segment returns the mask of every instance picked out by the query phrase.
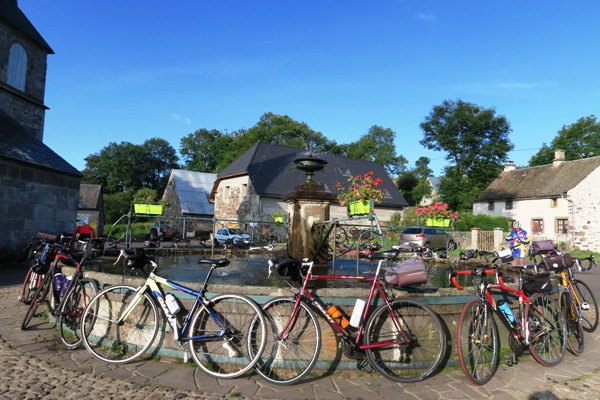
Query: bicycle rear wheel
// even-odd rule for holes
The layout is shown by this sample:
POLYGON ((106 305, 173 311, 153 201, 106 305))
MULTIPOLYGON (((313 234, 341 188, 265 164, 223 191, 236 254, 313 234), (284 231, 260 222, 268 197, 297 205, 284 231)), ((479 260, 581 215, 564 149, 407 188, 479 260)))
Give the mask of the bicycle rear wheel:
MULTIPOLYGON (((64 346, 68 349, 75 349, 81 346, 82 342, 81 329, 82 314, 89 303, 96 295, 98 291, 98 286, 95 280, 88 278, 82 278, 71 285, 62 302, 58 315, 58 324, 61 340, 64 346)), ((92 310, 87 317, 86 324, 91 325, 95 322, 96 310, 92 310)))
POLYGON ((145 292, 136 297, 138 289, 128 285, 119 285, 107 288, 101 291, 90 301, 83 314, 82 319, 87 322, 81 326, 83 342, 88 351, 97 358, 103 361, 111 363, 124 363, 132 361, 144 354, 152 345, 159 329, 157 307, 152 298, 145 292), (130 312, 125 316, 126 309, 136 301, 130 312))
POLYGON ((582 323, 583 329, 587 332, 594 332, 598 326, 599 322, 598 305, 591 289, 586 283, 580 280, 573 280, 572 282, 575 293, 579 301, 579 305, 581 306, 583 319, 582 323))
POLYGON ((40 304, 45 303, 47 304, 47 298, 52 286, 51 281, 51 274, 46 274, 41 285, 37 289, 29 306, 22 323, 21 328, 23 330, 27 329, 33 317, 38 311, 40 304))
POLYGON ((264 350, 267 338, 267 327, 263 312, 255 302, 246 296, 234 294, 222 294, 211 299, 209 305, 200 307, 192 319, 188 336, 216 335, 217 337, 206 339, 192 339, 189 344, 192 356, 197 365, 206 373, 217 378, 234 378, 242 375, 254 366, 264 350))
POLYGON ((309 373, 317 361, 321 346, 321 331, 317 317, 307 304, 300 302, 296 315, 291 316, 296 302, 294 298, 287 297, 272 299, 263 306, 263 310, 267 319, 267 344, 263 354, 256 364, 256 370, 264 379, 272 383, 284 385, 289 385, 297 382, 309 373), (285 335, 280 340, 278 336, 286 325, 290 321, 291 325, 285 335))
POLYGON ((568 289, 561 290, 559 298, 559 306, 565 317, 567 329, 566 336, 568 350, 575 355, 580 355, 584 349, 584 331, 579 316, 579 311, 575 308, 574 299, 572 299, 568 289))
POLYGON ((397 382, 414 382, 422 380, 432 374, 439 366, 445 350, 445 336, 442 324, 439 318, 431 308, 419 302, 411 300, 397 300, 390 303, 391 311, 385 303, 376 309, 367 321, 364 341, 367 346, 390 342, 384 346, 371 348, 365 350, 370 364, 379 372, 386 377, 397 382), (408 335, 408 342, 403 344, 397 344, 403 338, 392 318, 392 311, 399 322, 402 330, 408 335))
POLYGON ((565 318, 556 301, 544 293, 539 293, 531 297, 531 304, 527 304, 524 311, 526 316, 529 330, 529 349, 533 358, 541 364, 548 367, 558 365, 562 360, 566 352, 567 343, 566 336, 567 329, 565 318))
POLYGON ((34 296, 37 289, 41 284, 43 280, 44 276, 36 273, 30 267, 23 282, 21 293, 18 300, 26 304, 30 304, 34 296))
POLYGON ((484 385, 492 378, 497 370, 499 363, 500 342, 498 329, 491 309, 488 304, 478 299, 473 299, 466 304, 463 309, 460 316, 457 337, 458 342, 457 347, 462 370, 471 383, 478 385, 484 385))

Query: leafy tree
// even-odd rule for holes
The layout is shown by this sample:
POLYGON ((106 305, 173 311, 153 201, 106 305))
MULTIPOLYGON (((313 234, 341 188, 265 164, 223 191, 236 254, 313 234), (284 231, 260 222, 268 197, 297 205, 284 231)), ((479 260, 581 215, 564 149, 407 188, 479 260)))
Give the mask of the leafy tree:
POLYGON ((107 226, 104 233, 108 234, 108 225, 117 221, 122 216, 126 214, 131 210, 132 196, 132 192, 126 191, 127 192, 104 193, 103 196, 105 219, 107 226))
POLYGON ((136 192, 133 196, 133 202, 138 203, 158 203, 161 196, 159 194, 156 190, 148 188, 142 188, 136 192))
POLYGON ((542 147, 529 161, 529 166, 533 166, 544 165, 552 163, 555 155, 555 149, 561 149, 565 150, 565 156, 566 160, 575 160, 600 155, 600 124, 593 115, 587 117, 583 117, 574 123, 568 126, 564 126, 558 131, 558 135, 553 139, 550 146, 544 143, 542 147))
POLYGON ((507 153, 514 147, 508 137, 512 129, 504 116, 497 116, 494 109, 486 109, 471 103, 460 101, 445 100, 441 105, 435 106, 431 112, 420 125, 425 137, 419 142, 427 149, 446 152, 445 159, 451 164, 445 168, 445 176, 440 183, 440 192, 444 202, 448 203, 451 209, 460 210, 470 209, 473 199, 482 191, 499 175, 507 158, 507 153))
POLYGON ((429 167, 430 160, 428 157, 422 156, 415 162, 415 166, 414 171, 416 175, 419 179, 427 178, 431 176, 432 176, 433 172, 429 167))
POLYGON ((202 128, 187 136, 181 139, 181 143, 180 152, 185 162, 185 168, 192 171, 214 173, 218 172, 217 166, 220 160, 224 158, 233 140, 232 136, 223 133, 217 130, 209 130, 202 128))
POLYGON ((415 187, 419 184, 419 179, 415 173, 413 169, 409 171, 405 171, 400 174, 396 180, 398 189, 408 203, 409 205, 413 205, 420 199, 413 197, 413 191, 415 187))
POLYGON ((355 158, 377 162, 382 164, 387 173, 391 176, 399 176, 401 172, 405 170, 408 161, 403 155, 397 156, 394 142, 396 133, 389 128, 385 128, 375 125, 373 125, 366 134, 361 137, 358 141, 347 144, 347 156, 355 158))

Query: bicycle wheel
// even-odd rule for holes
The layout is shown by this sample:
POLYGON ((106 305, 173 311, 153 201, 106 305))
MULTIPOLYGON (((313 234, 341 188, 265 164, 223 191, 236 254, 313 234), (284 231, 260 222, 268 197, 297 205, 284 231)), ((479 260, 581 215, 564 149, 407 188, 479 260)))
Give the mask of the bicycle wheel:
POLYGON ((562 360, 566 352, 567 343, 566 338, 566 325, 565 318, 556 301, 541 292, 531 297, 531 304, 527 304, 524 311, 526 316, 529 330, 529 350, 536 361, 545 366, 549 367, 559 364, 562 360))
POLYGON ((22 323, 21 328, 22 330, 26 330, 33 317, 37 312, 41 303, 47 304, 47 298, 49 293, 51 289, 51 274, 46 274, 42 283, 37 289, 26 313, 24 319, 22 323))
MULTIPOLYGON (((82 278, 71 285, 62 301, 58 315, 58 325, 60 334, 60 338, 64 346, 68 349, 76 349, 82 344, 81 329, 82 314, 89 303, 96 295, 98 291, 98 286, 95 280, 88 278, 82 278)), ((91 311, 87 317, 86 324, 90 325, 95 322, 96 309, 91 311)))
POLYGON ((189 344, 192 357, 198 366, 209 375, 219 378, 233 378, 242 375, 254 366, 264 350, 267 338, 266 321, 260 306, 246 296, 234 294, 224 294, 212 298, 207 306, 201 306, 192 318, 188 337, 207 335, 217 336, 207 339, 191 339, 189 344))
POLYGON ((311 371, 317 361, 321 346, 321 331, 317 317, 307 304, 301 302, 292 321, 291 320, 295 304, 295 299, 288 297, 272 299, 262 307, 267 319, 267 342, 265 350, 255 367, 257 372, 266 380, 272 383, 286 385, 296 383, 311 371), (291 325, 285 335, 279 340, 278 336, 289 321, 291 325))
POLYGON ((159 329, 157 307, 151 296, 145 292, 136 297, 138 289, 128 285, 119 285, 107 288, 101 291, 90 301, 83 314, 82 319, 87 322, 81 326, 83 342, 90 353, 100 360, 111 363, 124 363, 135 360, 146 352, 152 345, 159 329), (127 315, 123 314, 129 306, 134 306, 127 315))
POLYGON ((568 289, 561 290, 559 298, 559 306, 565 317, 567 329, 566 336, 568 350, 575 355, 580 355, 584 349, 584 331, 579 317, 579 313, 574 304, 575 299, 572 299, 568 289))
POLYGON ((584 282, 580 280, 572 280, 572 284, 582 310, 582 315, 583 319, 582 324, 584 330, 588 332, 594 332, 598 326, 599 321, 598 306, 594 294, 588 285, 584 282))
POLYGON ((445 348, 445 334, 440 320, 433 310, 424 304, 411 300, 395 300, 390 305, 391 309, 385 304, 377 308, 369 318, 366 323, 364 342, 367 346, 389 343, 384 346, 370 348, 365 350, 370 364, 379 372, 386 377, 397 382, 414 382, 422 380, 432 374, 439 367, 445 348), (402 334, 394 322, 395 318, 399 321, 401 328, 408 336, 409 342, 404 344, 392 343, 402 339, 402 334), (395 317, 391 317, 393 312, 395 317))
POLYGON ((26 304, 30 304, 38 287, 40 286, 43 280, 44 276, 36 273, 32 268, 29 268, 23 283, 20 296, 17 300, 26 304))

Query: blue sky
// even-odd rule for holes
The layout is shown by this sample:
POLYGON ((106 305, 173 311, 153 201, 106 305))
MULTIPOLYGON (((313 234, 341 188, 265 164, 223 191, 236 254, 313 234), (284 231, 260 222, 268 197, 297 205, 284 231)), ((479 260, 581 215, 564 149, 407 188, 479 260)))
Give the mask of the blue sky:
POLYGON ((588 115, 598 115, 600 100, 599 1, 508 1, 376 0, 370 1, 182 0, 19 0, 20 7, 56 53, 48 57, 45 104, 50 108, 46 114, 44 142, 79 170, 85 167, 84 158, 113 142, 143 143, 147 138, 163 137, 178 151, 182 137, 202 128, 231 131, 254 126, 265 111, 288 116, 340 143, 355 141, 375 124, 395 131, 397 152, 407 158, 411 166, 422 155, 429 156, 434 174, 440 174, 445 164, 444 154, 425 150, 418 142, 424 137, 419 125, 435 106, 447 99, 471 102, 505 116, 513 129, 510 138, 516 148, 508 156, 519 165, 526 165, 543 143, 550 143, 560 129, 588 115))

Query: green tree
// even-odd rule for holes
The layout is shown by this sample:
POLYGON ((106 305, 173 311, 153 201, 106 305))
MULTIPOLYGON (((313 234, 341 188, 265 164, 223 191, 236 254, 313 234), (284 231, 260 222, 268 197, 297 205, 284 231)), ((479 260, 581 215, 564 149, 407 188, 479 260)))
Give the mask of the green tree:
POLYGON ((132 196, 133 192, 127 191, 126 192, 104 193, 103 196, 105 219, 106 226, 105 233, 108 234, 110 229, 108 226, 118 221, 120 217, 126 214, 131 210, 132 196))
POLYGON ((202 128, 187 136, 181 139, 180 152, 185 163, 185 169, 193 171, 202 172, 214 173, 218 172, 217 168, 219 161, 224 158, 233 139, 231 135, 224 134, 217 130, 209 130, 202 128))
POLYGON ((374 124, 365 135, 361 136, 358 141, 347 144, 347 156, 351 157, 381 163, 389 175, 393 177, 399 176, 406 168, 408 161, 403 155, 397 156, 394 143, 396 134, 389 128, 383 128, 374 124))
POLYGON ((529 166, 534 166, 550 164, 554 158, 556 149, 560 149, 565 150, 565 156, 566 160, 575 160, 600 155, 600 124, 593 114, 587 117, 583 117, 574 123, 568 126, 564 126, 559 130, 557 135, 552 141, 550 147, 544 143, 542 147, 529 161, 529 166))
POLYGON ((419 183, 419 179, 413 169, 408 171, 404 171, 400 174, 396 180, 397 186, 398 189, 408 203, 410 205, 414 205, 419 199, 413 197, 413 191, 419 183))
POLYGON ((482 191, 499 175, 507 158, 507 154, 513 147, 508 135, 511 131, 510 125, 504 116, 497 116, 494 108, 486 109, 474 104, 461 101, 445 100, 442 104, 433 108, 431 112, 420 125, 425 137, 419 142, 427 149, 446 152, 445 159, 451 164, 445 168, 445 175, 440 183, 440 193, 443 201, 448 203, 451 209, 460 210, 470 209, 473 199, 482 191))

